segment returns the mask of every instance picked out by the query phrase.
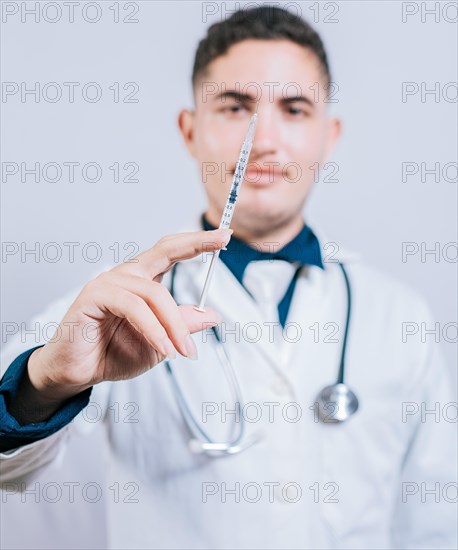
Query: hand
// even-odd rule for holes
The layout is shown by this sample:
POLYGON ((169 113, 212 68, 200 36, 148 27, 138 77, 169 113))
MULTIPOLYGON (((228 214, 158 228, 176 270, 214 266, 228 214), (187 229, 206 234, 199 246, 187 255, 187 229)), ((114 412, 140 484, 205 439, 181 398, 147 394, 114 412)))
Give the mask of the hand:
POLYGON ((153 247, 132 260, 101 274, 85 286, 67 312, 50 342, 33 352, 28 361, 28 381, 24 384, 15 401, 26 398, 34 401, 40 409, 57 410, 64 400, 100 382, 130 379, 153 367, 167 356, 174 357, 177 352, 191 359, 197 359, 197 350, 190 334, 220 323, 219 315, 209 307, 205 313, 195 311, 192 305, 177 305, 167 289, 161 282, 163 276, 176 262, 194 257, 202 253, 220 249, 228 243, 232 230, 222 230, 193 232, 170 235, 159 240, 153 247))

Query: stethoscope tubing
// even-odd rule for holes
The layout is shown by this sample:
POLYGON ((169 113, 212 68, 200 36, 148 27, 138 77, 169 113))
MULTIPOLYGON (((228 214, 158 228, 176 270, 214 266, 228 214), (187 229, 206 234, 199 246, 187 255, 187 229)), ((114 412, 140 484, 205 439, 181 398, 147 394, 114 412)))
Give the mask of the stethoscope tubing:
MULTIPOLYGON (((237 436, 231 441, 227 443, 221 443, 215 442, 197 421, 174 374, 172 365, 169 359, 164 361, 176 395, 179 407, 187 425, 194 437, 203 439, 205 443, 194 440, 190 441, 195 445, 199 444, 201 452, 214 452, 225 454, 234 454, 244 449, 240 444, 245 432, 245 426, 242 411, 243 405, 241 389, 235 372, 216 327, 211 327, 217 343, 217 352, 232 394, 239 412, 240 426, 237 436)), ((352 293, 348 274, 343 263, 337 262, 342 272, 345 284, 347 303, 344 333, 336 385, 345 386, 345 365, 348 337, 352 308, 352 293)), ((175 281, 178 262, 171 269, 170 293, 173 298, 175 297, 175 281)), ((303 266, 299 266, 293 277, 297 278, 303 266)))

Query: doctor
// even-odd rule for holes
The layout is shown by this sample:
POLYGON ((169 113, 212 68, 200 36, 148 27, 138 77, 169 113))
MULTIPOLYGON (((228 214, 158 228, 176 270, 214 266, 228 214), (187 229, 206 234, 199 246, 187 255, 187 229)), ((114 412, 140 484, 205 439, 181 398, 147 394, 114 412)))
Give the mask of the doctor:
POLYGON ((434 339, 402 338, 403 322, 431 323, 429 310, 414 292, 345 254, 335 242, 332 247, 304 223, 302 212, 314 179, 313 165, 324 165, 340 133, 339 120, 329 117, 324 94, 313 95, 313 84, 325 91, 331 75, 321 39, 305 21, 283 10, 267 6, 241 12, 211 27, 197 49, 193 74, 195 110, 180 113, 179 125, 189 152, 199 163, 209 205, 194 231, 166 236, 135 260, 100 273, 79 292, 53 304, 33 322, 61 321, 54 341, 26 351, 18 340, 8 351, 11 362, 1 384, 1 481, 25 481, 65 460, 66 439, 76 433, 87 433, 93 426, 83 414, 90 401, 102 409, 110 446, 107 479, 127 490, 121 499, 106 498, 110 548, 365 548, 456 548, 455 424, 442 415, 420 414, 454 401, 445 367, 434 339), (360 400, 358 410, 344 423, 321 422, 315 406, 320 389, 337 381, 348 312, 348 294, 338 260, 345 265, 352 291, 352 311, 346 347, 346 380, 360 400), (230 230, 216 230, 227 195, 238 152, 257 100, 260 117, 249 166, 230 230), (224 246, 210 289, 206 314, 194 311, 209 265, 208 253, 224 246), (230 442, 236 437, 239 444, 233 452, 202 452, 205 441, 230 442), (113 413, 113 404, 133 406, 122 422, 113 413), (251 84, 279 83, 259 95, 251 84), (224 355, 211 328, 217 325, 224 355))

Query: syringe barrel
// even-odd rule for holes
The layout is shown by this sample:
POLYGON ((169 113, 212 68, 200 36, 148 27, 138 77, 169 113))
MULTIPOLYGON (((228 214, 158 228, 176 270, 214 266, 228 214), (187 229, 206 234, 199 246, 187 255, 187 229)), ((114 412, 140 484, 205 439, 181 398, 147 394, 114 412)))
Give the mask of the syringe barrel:
MULTIPOLYGON (((229 194, 220 222, 219 228, 229 228, 233 216, 239 188, 243 181, 253 142, 257 124, 257 112, 251 118, 249 125, 239 156, 233 178, 229 194)), ((199 311, 203 311, 212 274, 219 256, 220 250, 214 252, 209 268, 200 299, 199 304, 196 308, 199 311)))
POLYGON ((219 228, 229 228, 233 216, 235 204, 237 199, 239 188, 243 181, 255 134, 258 116, 257 116, 256 112, 251 118, 250 122, 239 156, 236 166, 231 186, 221 220, 219 228))

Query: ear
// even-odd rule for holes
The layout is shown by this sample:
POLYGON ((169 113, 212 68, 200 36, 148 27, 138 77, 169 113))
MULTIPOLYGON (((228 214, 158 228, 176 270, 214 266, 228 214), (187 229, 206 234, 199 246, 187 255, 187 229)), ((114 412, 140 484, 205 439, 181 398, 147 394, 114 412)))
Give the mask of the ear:
POLYGON ((325 146, 325 159, 329 158, 341 134, 342 126, 341 122, 339 118, 330 118, 328 121, 328 125, 327 136, 325 146))
POLYGON ((178 125, 189 153, 195 158, 194 130, 194 123, 195 113, 191 111, 187 110, 183 110, 179 113, 178 120, 178 125))

